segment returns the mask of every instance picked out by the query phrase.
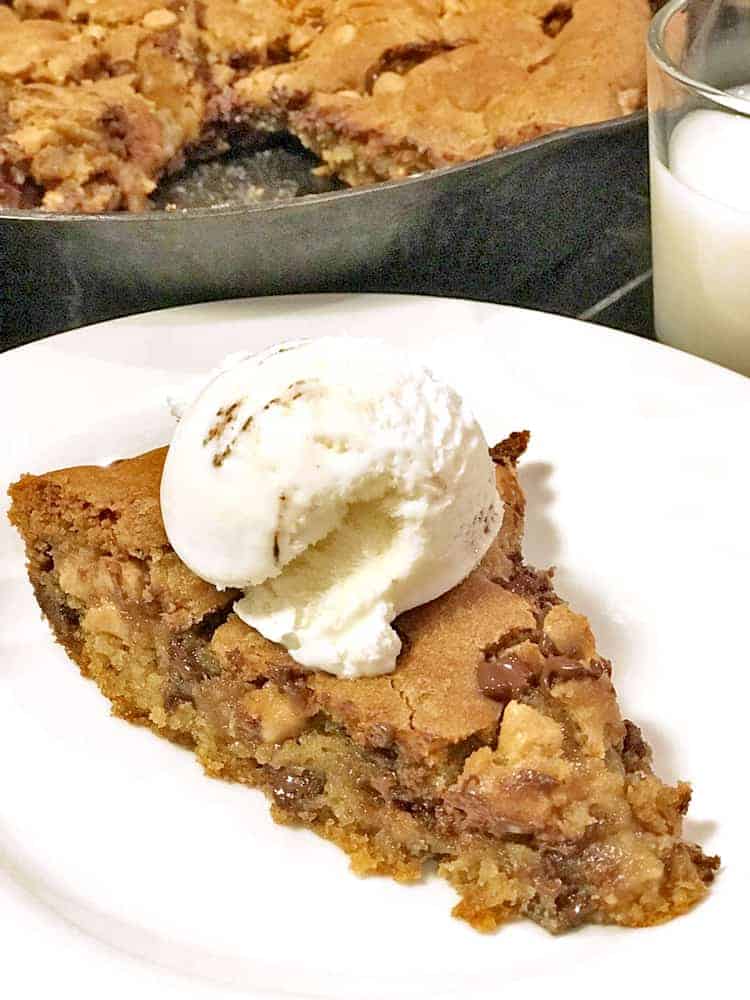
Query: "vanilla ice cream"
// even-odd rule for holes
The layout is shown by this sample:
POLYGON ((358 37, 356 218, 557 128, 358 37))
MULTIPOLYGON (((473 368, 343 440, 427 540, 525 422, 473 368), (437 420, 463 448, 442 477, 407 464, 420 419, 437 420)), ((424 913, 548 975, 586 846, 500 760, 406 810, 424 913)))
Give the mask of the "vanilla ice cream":
POLYGON ((499 530, 502 510, 487 445, 480 427, 455 391, 380 341, 340 337, 287 343, 255 356, 236 356, 213 377, 188 407, 177 406, 180 419, 166 459, 161 488, 162 513, 169 541, 182 560, 199 576, 219 588, 240 588, 245 595, 234 604, 238 616, 265 636, 284 645, 299 664, 350 678, 392 671, 402 644, 390 624, 398 614, 437 597, 465 578, 481 559, 499 530))

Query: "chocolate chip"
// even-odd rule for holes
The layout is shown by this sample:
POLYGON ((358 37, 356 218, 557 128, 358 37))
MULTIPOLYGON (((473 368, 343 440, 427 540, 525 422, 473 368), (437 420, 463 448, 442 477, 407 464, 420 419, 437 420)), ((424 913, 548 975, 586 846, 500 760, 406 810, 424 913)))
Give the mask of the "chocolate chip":
POLYGON ((375 723, 369 727, 367 735, 367 745, 382 750, 389 749, 393 746, 395 734, 392 726, 385 723, 375 723))
POLYGON ((629 720, 625 719, 624 723, 625 731, 621 753, 624 766, 627 772, 636 772, 646 770, 650 767, 652 755, 651 749, 643 738, 640 728, 629 720))
POLYGON ((583 678, 600 678, 605 670, 603 663, 595 658, 588 663, 561 656, 552 656, 546 660, 541 673, 541 680, 547 687, 551 687, 557 681, 564 681, 583 678))
POLYGON ((541 24, 544 34, 552 38, 556 37, 569 22, 573 16, 573 11, 570 5, 566 3, 556 3, 541 19, 541 24))
POLYGON ((321 794, 325 786, 325 780, 323 776, 312 771, 304 769, 293 768, 288 770, 284 769, 273 769, 269 774, 269 782, 274 801, 279 806, 290 811, 300 811, 310 807, 313 800, 321 794))
POLYGON ((537 570, 523 564, 520 559, 514 559, 514 569, 507 579, 502 581, 502 585, 507 589, 543 609, 559 604, 560 601, 554 591, 552 583, 553 570, 537 570))
POLYGON ((435 803, 423 798, 403 799, 395 797, 392 800, 393 805, 398 809, 412 815, 422 817, 433 816, 435 813, 435 803))
POLYGON ((504 704, 519 697, 531 688, 541 685, 549 689, 557 682, 583 678, 597 679, 605 673, 610 674, 609 662, 596 657, 587 663, 563 656, 547 656, 541 668, 530 664, 511 651, 487 655, 477 669, 477 681, 481 692, 486 696, 504 704))
POLYGON ((478 666, 477 679, 480 690, 484 695, 494 700, 505 703, 518 697, 536 682, 536 669, 512 653, 504 653, 495 658, 486 659, 478 666))
POLYGON ((63 638, 66 642, 72 640, 78 629, 80 622, 80 612, 68 604, 64 593, 50 580, 47 584, 39 583, 36 588, 36 596, 42 610, 52 625, 57 636, 63 638))
POLYGON ((232 604, 228 603, 225 607, 218 609, 205 615, 201 621, 189 629, 172 637, 168 646, 169 655, 164 694, 166 711, 172 711, 183 702, 192 703, 197 686, 218 673, 218 665, 211 652, 209 645, 211 637, 218 627, 225 622, 231 612, 232 604))

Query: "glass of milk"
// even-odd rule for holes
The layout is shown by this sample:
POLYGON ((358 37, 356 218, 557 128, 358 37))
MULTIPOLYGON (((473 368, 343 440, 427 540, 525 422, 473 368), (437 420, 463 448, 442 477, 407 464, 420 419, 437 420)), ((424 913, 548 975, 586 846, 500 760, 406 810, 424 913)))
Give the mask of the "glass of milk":
POLYGON ((657 339, 750 375, 750 0, 672 0, 654 17, 649 34, 648 56, 649 118, 655 324, 657 339))

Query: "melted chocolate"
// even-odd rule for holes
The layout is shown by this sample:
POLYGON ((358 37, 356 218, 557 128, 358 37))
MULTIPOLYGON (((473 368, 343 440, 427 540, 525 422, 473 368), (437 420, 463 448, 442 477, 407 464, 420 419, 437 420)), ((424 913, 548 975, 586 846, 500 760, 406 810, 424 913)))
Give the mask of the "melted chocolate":
POLYGON ((504 704, 519 697, 531 688, 541 685, 550 688, 557 682, 587 677, 597 679, 607 670, 608 664, 598 659, 594 659, 588 664, 568 657, 560 656, 551 656, 546 658, 541 668, 528 663, 512 652, 506 652, 482 661, 477 668, 477 680, 480 690, 485 696, 504 704))
POLYGON ((287 811, 296 812, 312 807, 314 799, 323 792, 325 785, 325 778, 317 772, 301 768, 269 769, 269 784, 274 801, 279 806, 287 811))
POLYGON ((494 700, 505 703, 516 698, 538 681, 537 670, 513 653, 504 653, 495 658, 485 660, 478 666, 477 679, 481 693, 494 700))
POLYGON ((564 681, 586 677, 599 678, 605 670, 601 661, 593 660, 588 664, 563 656, 552 656, 547 659, 542 669, 540 679, 543 684, 550 688, 556 681, 564 681))

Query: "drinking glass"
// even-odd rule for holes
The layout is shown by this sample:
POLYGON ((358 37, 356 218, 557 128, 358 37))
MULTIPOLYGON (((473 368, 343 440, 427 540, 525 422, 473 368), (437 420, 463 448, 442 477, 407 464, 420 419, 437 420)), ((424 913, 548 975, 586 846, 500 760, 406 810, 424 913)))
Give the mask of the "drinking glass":
POLYGON ((750 375, 750 0, 672 0, 652 20, 648 41, 649 128, 655 324, 657 339, 750 375))

